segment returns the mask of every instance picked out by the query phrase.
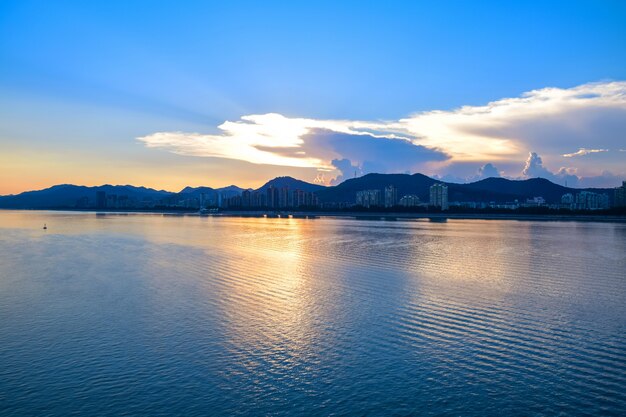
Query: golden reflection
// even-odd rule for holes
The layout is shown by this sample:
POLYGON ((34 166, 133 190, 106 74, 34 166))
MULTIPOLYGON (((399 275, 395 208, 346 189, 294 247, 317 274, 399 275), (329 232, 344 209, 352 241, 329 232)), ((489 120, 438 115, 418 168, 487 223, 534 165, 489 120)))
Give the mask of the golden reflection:
MULTIPOLYGON (((259 360, 268 361, 277 371, 297 365, 304 359, 301 355, 311 355, 311 345, 320 337, 319 330, 321 325, 330 319, 323 308, 324 300, 316 299, 315 286, 321 283, 315 279, 316 261, 312 235, 316 232, 310 220, 285 218, 235 219, 220 219, 226 231, 238 231, 220 242, 227 245, 228 256, 221 260, 225 275, 221 279, 223 301, 220 305, 224 319, 223 323, 233 354, 255 351, 259 360), (238 223, 238 227, 233 229, 233 223, 238 223)), ((245 366, 255 367, 258 363, 249 363, 245 366)))
POLYGON ((474 282, 504 289, 510 286, 510 269, 524 268, 524 260, 525 254, 515 250, 515 244, 511 239, 525 239, 528 232, 526 227, 516 227, 516 236, 512 237, 508 233, 511 229, 509 223, 486 220, 451 220, 446 223, 429 223, 427 227, 419 227, 414 235, 410 247, 412 257, 411 269, 419 274, 440 282, 453 281, 474 282))

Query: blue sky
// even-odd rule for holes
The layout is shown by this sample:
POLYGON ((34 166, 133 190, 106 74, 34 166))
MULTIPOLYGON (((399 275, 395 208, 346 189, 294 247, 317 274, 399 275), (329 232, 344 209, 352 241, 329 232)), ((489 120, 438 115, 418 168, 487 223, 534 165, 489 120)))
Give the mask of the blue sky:
MULTIPOLYGON (((617 181, 624 172, 626 139, 618 133, 625 106, 613 103, 624 87, 594 90, 604 101, 589 101, 594 118, 576 132, 589 131, 576 141, 552 149, 506 131, 500 133, 502 140, 513 140, 515 146, 500 154, 461 156, 450 141, 437 145, 439 131, 398 126, 398 121, 437 110, 452 112, 464 106, 481 106, 551 87, 565 91, 592 83, 623 82, 626 77, 626 1, 555 2, 361 2, 141 2, 50 2, 3 1, 0 6, 0 154, 0 193, 67 182, 94 184, 106 182, 142 184, 162 188, 174 188, 188 184, 254 186, 274 175, 289 174, 308 180, 323 176, 327 182, 341 174, 331 162, 346 159, 363 171, 376 160, 352 158, 347 146, 320 150, 314 133, 345 133, 346 128, 334 128, 326 121, 339 120, 372 123, 368 130, 348 129, 351 136, 371 133, 371 140, 402 140, 451 156, 445 162, 416 159, 416 164, 377 163, 380 170, 421 172, 465 181, 484 164, 493 163, 509 178, 521 174, 528 152, 538 152, 554 176, 567 172, 580 178, 604 176, 607 182, 617 181), (221 125, 227 121, 246 124, 242 116, 271 114, 326 123, 299 123, 303 131, 292 138, 272 137, 277 143, 258 143, 227 132, 225 140, 221 125), (239 139, 251 147, 303 148, 311 163, 281 162, 263 155, 237 158, 232 151, 210 151, 205 147, 241 146, 239 139), (195 137, 168 136, 168 143, 150 141, 151 135, 176 132, 209 136, 202 147, 188 144, 195 137), (599 120, 613 127, 599 139, 592 133, 599 120), (602 150, 566 158, 580 148, 602 150)), ((556 137, 571 133, 577 118, 559 117, 550 126, 556 137)), ((391 161, 398 155, 383 155, 391 161)))

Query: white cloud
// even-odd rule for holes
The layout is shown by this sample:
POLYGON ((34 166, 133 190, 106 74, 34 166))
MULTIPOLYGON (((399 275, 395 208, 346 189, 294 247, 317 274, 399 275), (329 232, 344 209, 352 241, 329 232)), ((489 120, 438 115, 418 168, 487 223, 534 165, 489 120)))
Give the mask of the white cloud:
POLYGON ((578 182, 579 178, 576 174, 576 170, 571 168, 562 167, 555 173, 551 172, 548 168, 544 166, 542 158, 535 152, 530 152, 527 159, 524 167, 522 171, 522 178, 544 178, 556 183, 563 185, 576 186, 578 182))
POLYGON ((487 163, 478 169, 478 174, 476 179, 483 179, 493 177, 500 177, 501 175, 500 171, 491 163, 487 163))
POLYGON ((608 152, 608 149, 592 149, 580 148, 577 152, 564 154, 561 156, 568 158, 574 157, 577 156, 582 156, 594 153, 607 152, 608 152))
POLYGON ((465 106, 452 111, 437 111, 421 113, 391 124, 399 132, 408 132, 416 138, 416 142, 426 146, 439 147, 452 156, 453 160, 484 161, 506 160, 513 156, 519 157, 530 149, 540 149, 545 152, 564 154, 566 149, 571 147, 588 148, 590 144, 601 144, 602 149, 624 144, 623 132, 626 127, 626 82, 589 83, 569 89, 549 88, 530 91, 517 98, 507 98, 492 102, 484 106, 465 106))
MULTIPOLYGON (((522 160, 529 150, 537 151, 552 163, 565 164, 564 159, 602 152, 603 169, 609 168, 624 174, 624 132, 626 128, 626 82, 605 82, 586 84, 571 88, 547 88, 530 91, 515 98, 505 98, 480 106, 466 106, 450 111, 426 111, 395 121, 323 120, 285 117, 279 114, 247 115, 236 121, 227 121, 218 126, 219 134, 209 134, 177 132, 158 132, 137 138, 148 147, 163 149, 183 155, 237 159, 254 163, 313 168, 339 175, 342 171, 332 161, 347 159, 361 170, 376 169, 385 172, 421 171, 427 174, 441 174, 460 175, 455 169, 463 164, 483 164, 495 162, 500 166, 509 166, 522 160), (620 149, 620 152, 607 152, 607 149, 620 149)), ((576 168, 568 167, 558 175, 543 168, 541 158, 537 156, 524 170, 529 174, 566 176, 576 169, 587 174, 600 174, 596 162, 578 157, 576 168)), ((492 174, 513 175, 513 173, 490 170, 492 174)))

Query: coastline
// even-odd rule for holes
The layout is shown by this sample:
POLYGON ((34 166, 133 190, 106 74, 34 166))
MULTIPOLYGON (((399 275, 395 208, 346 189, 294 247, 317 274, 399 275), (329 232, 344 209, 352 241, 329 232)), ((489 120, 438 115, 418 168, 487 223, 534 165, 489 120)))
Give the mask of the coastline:
POLYGON ((420 213, 394 212, 361 212, 327 211, 292 211, 288 210, 276 211, 269 210, 249 211, 224 211, 213 213, 200 213, 195 210, 170 210, 148 209, 126 210, 108 210, 57 208, 27 209, 0 208, 0 212, 5 211, 22 211, 84 213, 92 213, 96 215, 151 215, 201 217, 239 217, 262 218, 290 218, 299 219, 338 218, 375 221, 394 221, 425 220, 439 222, 444 222, 448 220, 500 220, 525 221, 591 222, 626 223, 626 216, 597 214, 565 214, 557 213, 553 214, 511 213, 420 213))

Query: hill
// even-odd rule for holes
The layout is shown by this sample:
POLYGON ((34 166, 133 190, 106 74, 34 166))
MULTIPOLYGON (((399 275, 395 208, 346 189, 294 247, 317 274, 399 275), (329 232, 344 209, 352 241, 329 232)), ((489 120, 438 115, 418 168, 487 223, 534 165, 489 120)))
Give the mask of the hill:
POLYGON ((429 187, 437 181, 422 174, 380 174, 372 173, 353 179, 349 179, 334 187, 328 187, 317 192, 318 197, 321 202, 338 202, 351 203, 355 202, 356 194, 359 191, 371 189, 377 189, 381 190, 388 185, 392 185, 398 189, 398 195, 414 194, 427 201, 429 191, 429 187))
POLYGON ((131 200, 141 202, 152 202, 160 200, 171 195, 169 191, 157 190, 144 187, 137 187, 129 185, 106 185, 90 187, 67 184, 62 184, 41 190, 25 192, 17 195, 0 196, 0 208, 29 208, 33 209, 42 208, 66 208, 80 206, 79 200, 95 202, 97 193, 101 191, 106 193, 106 195, 114 195, 118 197, 124 196, 131 200))
MULTIPOLYGON (((101 191, 111 198, 122 199, 114 207, 118 208, 163 205, 169 205, 190 207, 189 203, 195 201, 191 206, 199 201, 215 204, 222 199, 241 194, 245 190, 234 185, 216 189, 209 187, 186 187, 177 193, 127 185, 107 185, 91 187, 62 184, 42 190, 25 192, 17 195, 0 196, 0 208, 28 209, 90 207, 96 207, 96 194, 101 191)), ((315 192, 322 203, 355 203, 357 191, 372 189, 383 190, 386 186, 391 185, 398 189, 398 197, 410 194, 417 195, 424 202, 429 202, 429 187, 438 181, 422 174, 380 174, 372 173, 361 177, 347 180, 338 185, 327 187, 302 181, 288 176, 274 178, 255 191, 263 192, 271 186, 278 188, 287 187, 291 190, 299 189, 304 191, 315 192)), ((503 178, 488 178, 483 180, 467 184, 447 183, 449 201, 466 201, 503 203, 517 200, 521 202, 534 197, 542 197, 549 203, 559 203, 562 195, 568 193, 575 194, 585 190, 609 195, 611 201, 613 197, 613 189, 574 189, 555 184, 546 179, 538 178, 523 180, 511 180, 503 178)))
POLYGON ((289 176, 285 176, 281 177, 277 177, 269 181, 255 191, 264 191, 271 186, 278 188, 287 187, 291 190, 295 190, 298 189, 303 191, 312 192, 319 192, 327 188, 327 187, 321 185, 309 183, 289 176))
POLYGON ((503 202, 522 201, 536 197, 542 197, 549 203, 559 203, 563 194, 570 193, 574 194, 584 191, 589 191, 609 194, 609 198, 613 197, 612 189, 574 189, 555 184, 546 179, 538 178, 523 180, 511 180, 503 178, 489 178, 472 183, 465 184, 447 183, 433 179, 422 174, 368 174, 361 177, 347 180, 336 186, 326 188, 317 192, 321 202, 340 202, 351 203, 355 201, 357 191, 372 189, 383 190, 386 186, 391 185, 398 189, 398 198, 411 193, 416 195, 424 202, 429 201, 429 187, 435 183, 440 182, 448 186, 449 201, 503 202))

